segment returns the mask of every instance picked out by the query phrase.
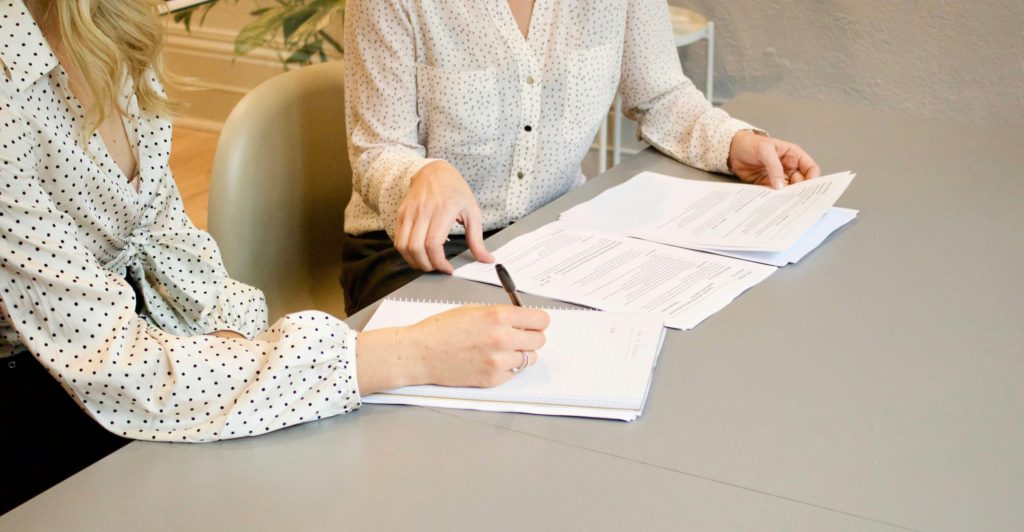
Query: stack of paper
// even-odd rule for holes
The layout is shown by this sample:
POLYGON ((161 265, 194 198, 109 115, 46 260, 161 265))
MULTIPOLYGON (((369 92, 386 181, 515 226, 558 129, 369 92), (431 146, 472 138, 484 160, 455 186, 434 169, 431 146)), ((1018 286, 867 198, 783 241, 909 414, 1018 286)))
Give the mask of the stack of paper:
MULTIPOLYGON (((363 402, 382 404, 407 404, 423 406, 617 419, 631 421, 641 415, 664 335, 663 322, 658 314, 608 313, 579 310, 548 310, 552 322, 545 332, 546 344, 538 353, 537 362, 496 388, 467 388, 426 385, 406 387, 363 397, 363 402)), ((384 300, 364 330, 412 324, 456 306, 449 303, 384 300)))
POLYGON ((722 249, 706 248, 702 250, 717 254, 770 265, 780 267, 796 263, 816 248, 832 233, 856 218, 858 210, 838 207, 832 207, 797 242, 786 250, 777 252, 767 251, 729 251, 722 249))
MULTIPOLYGON (((827 236, 856 217, 857 211, 832 207, 855 175, 845 172, 791 185, 780 190, 746 184, 687 180, 651 173, 641 173, 631 180, 563 213, 559 221, 510 241, 492 254, 509 270, 521 291, 603 310, 661 313, 668 328, 691 329, 784 265, 797 262, 824 241, 827 236)), ((499 284, 493 265, 476 262, 457 269, 454 276, 491 284, 499 284)))
POLYGON ((797 183, 778 190, 734 182, 712 182, 681 179, 645 171, 619 186, 608 189, 595 198, 561 213, 561 219, 580 227, 618 233, 654 242, 723 254, 780 266, 797 261, 817 246, 832 232, 853 219, 858 212, 848 209, 832 207, 856 175, 844 172, 797 183))

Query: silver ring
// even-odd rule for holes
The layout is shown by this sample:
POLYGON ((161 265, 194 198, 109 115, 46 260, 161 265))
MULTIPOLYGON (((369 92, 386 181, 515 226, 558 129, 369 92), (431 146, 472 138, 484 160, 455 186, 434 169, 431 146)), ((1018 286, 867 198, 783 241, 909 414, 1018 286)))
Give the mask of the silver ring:
POLYGON ((515 374, 527 368, 529 364, 529 356, 527 351, 521 351, 523 356, 523 360, 522 365, 516 368, 511 369, 512 373, 515 374))

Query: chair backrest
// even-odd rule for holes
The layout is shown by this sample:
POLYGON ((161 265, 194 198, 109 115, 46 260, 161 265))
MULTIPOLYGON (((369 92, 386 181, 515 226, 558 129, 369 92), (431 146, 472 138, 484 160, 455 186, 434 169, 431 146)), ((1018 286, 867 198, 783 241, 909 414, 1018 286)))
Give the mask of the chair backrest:
POLYGON ((327 63, 293 70, 262 83, 243 98, 226 121, 216 150, 209 200, 209 230, 219 244, 228 273, 236 279, 260 288, 266 295, 272 321, 285 313, 316 308, 340 317, 344 315, 343 293, 339 283, 344 209, 351 194, 351 171, 347 153, 343 97, 343 64, 327 63))

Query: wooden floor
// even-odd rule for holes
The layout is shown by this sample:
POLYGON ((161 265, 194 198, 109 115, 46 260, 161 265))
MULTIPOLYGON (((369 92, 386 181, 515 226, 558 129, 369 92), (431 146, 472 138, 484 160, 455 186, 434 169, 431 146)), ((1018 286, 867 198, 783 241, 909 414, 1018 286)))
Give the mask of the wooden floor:
POLYGON ((202 229, 207 229, 208 207, 208 199, 212 166, 218 138, 218 134, 178 127, 174 129, 169 165, 182 195, 186 212, 196 226, 202 229))

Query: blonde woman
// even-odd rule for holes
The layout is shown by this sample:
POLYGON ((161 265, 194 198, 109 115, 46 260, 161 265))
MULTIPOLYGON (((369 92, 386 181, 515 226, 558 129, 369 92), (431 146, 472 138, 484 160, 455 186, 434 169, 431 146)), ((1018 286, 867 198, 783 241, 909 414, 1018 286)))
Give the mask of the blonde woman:
POLYGON ((490 386, 509 380, 543 342, 546 313, 506 306, 461 308, 410 327, 357 334, 336 318, 314 311, 289 315, 267 328, 265 304, 260 291, 227 278, 214 240, 189 222, 167 165, 170 140, 170 106, 161 89, 163 28, 156 14, 157 0, 2 0, 0 6, 0 296, 4 318, 0 333, 0 438, 7 464, 0 468, 3 510, 10 508, 124 443, 122 438, 198 442, 252 435, 355 410, 362 394, 414 383, 490 386))

